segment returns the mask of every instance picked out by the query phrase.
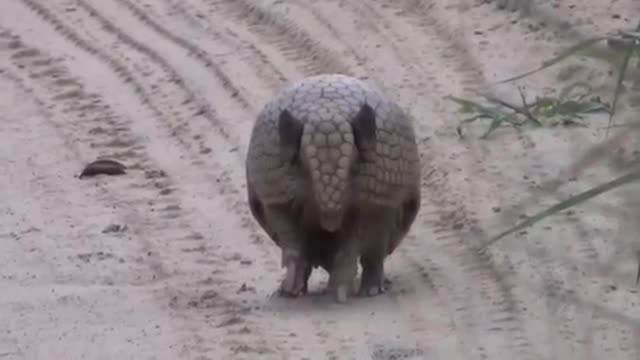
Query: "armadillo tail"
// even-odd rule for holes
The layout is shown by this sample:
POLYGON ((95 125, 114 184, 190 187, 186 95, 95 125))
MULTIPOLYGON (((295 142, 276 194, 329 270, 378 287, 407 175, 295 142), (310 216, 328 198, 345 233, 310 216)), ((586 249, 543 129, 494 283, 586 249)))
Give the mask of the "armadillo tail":
MULTIPOLYGON (((347 176, 348 172, 343 171, 339 165, 335 167, 323 166, 327 170, 334 168, 333 171, 320 172, 319 177, 317 172, 314 171, 312 175, 312 186, 316 200, 318 219, 322 228, 328 231, 337 231, 342 225, 345 208, 345 202, 348 181, 347 176)), ((324 163, 330 165, 332 163, 324 163)))
POLYGON ((358 159, 357 153, 365 147, 374 146, 376 135, 375 112, 366 102, 354 117, 348 121, 337 119, 327 120, 315 125, 311 128, 305 129, 305 133, 302 137, 302 147, 311 173, 312 185, 318 207, 320 225, 327 231, 335 231, 342 226, 347 204, 351 170, 354 161, 358 159))

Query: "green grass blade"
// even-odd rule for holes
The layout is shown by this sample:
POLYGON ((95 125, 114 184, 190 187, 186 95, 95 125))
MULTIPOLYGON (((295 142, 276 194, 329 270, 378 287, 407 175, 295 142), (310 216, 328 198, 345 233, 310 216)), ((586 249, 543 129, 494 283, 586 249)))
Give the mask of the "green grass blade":
POLYGON ((592 113, 605 112, 610 113, 609 109, 603 104, 588 101, 582 102, 572 100, 568 100, 558 105, 555 112, 559 115, 565 115, 587 113, 592 113))
POLYGON ((584 48, 591 46, 600 41, 606 40, 610 36, 599 36, 601 37, 590 38, 570 47, 562 52, 557 56, 553 58, 543 62, 541 66, 535 69, 513 77, 497 82, 497 84, 514 81, 525 77, 550 67, 562 61, 572 55, 576 53, 584 48))
POLYGON ((605 133, 607 137, 609 128, 612 125, 614 113, 615 115, 615 110, 622 87, 622 83, 628 67, 629 63, 634 51, 633 47, 629 47, 626 51, 626 53, 619 71, 611 107, 609 114, 608 127, 605 133))
POLYGON ((615 179, 574 196, 551 207, 538 213, 519 224, 507 230, 492 238, 485 244, 481 247, 485 248, 489 246, 504 237, 517 231, 521 230, 534 224, 549 216, 561 211, 579 204, 600 194, 633 181, 640 179, 640 170, 638 170, 615 179))
POLYGON ((490 125, 489 129, 481 136, 481 139, 487 139, 491 132, 492 132, 496 129, 501 126, 505 119, 502 117, 494 117, 491 122, 490 125))
POLYGON ((448 98, 462 107, 461 112, 464 113, 476 113, 491 112, 491 110, 480 104, 469 100, 453 96, 454 95, 450 95, 446 97, 448 98))

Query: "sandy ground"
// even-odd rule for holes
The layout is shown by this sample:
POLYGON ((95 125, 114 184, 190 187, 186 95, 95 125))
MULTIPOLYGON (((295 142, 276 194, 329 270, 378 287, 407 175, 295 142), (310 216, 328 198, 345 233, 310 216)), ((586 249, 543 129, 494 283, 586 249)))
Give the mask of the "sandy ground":
MULTIPOLYGON (((579 36, 635 24, 640 8, 630 0, 536 1, 528 16, 471 0, 394 1, 382 0, 275 1, 225 0, 5 0, 0 3, 0 243, 0 359, 448 359, 640 359, 640 313, 630 238, 635 222, 624 221, 620 191, 500 241, 483 254, 474 250, 486 237, 502 230, 515 220, 613 175, 605 170, 586 170, 552 196, 540 192, 541 184, 558 177, 590 144, 602 140, 603 115, 589 120, 589 129, 501 129, 488 141, 477 140, 484 128, 472 127, 464 141, 455 134, 459 114, 444 95, 469 96, 473 90, 486 90, 517 100, 514 84, 491 87, 490 83, 530 69, 579 36), (375 81, 414 116, 424 163, 424 205, 409 237, 386 264, 393 287, 381 297, 352 299, 348 305, 334 304, 320 293, 327 280, 322 270, 313 274, 309 297, 292 300, 271 297, 283 274, 278 251, 249 215, 244 189, 244 158, 252 121, 262 105, 284 85, 303 76, 336 71, 375 81), (131 168, 125 176, 76 179, 83 166, 101 155, 117 159, 131 168)), ((579 78, 597 87, 612 80, 601 63, 585 60, 523 80, 529 93, 541 95, 579 78)))

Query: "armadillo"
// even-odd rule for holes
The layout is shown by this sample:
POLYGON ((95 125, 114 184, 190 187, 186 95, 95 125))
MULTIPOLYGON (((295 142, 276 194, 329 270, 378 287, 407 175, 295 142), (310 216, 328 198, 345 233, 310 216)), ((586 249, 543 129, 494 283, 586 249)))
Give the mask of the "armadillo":
POLYGON ((353 292, 359 257, 362 268, 359 294, 371 296, 384 292, 384 261, 404 239, 417 216, 420 206, 420 162, 412 119, 393 101, 388 98, 373 84, 342 74, 323 74, 308 77, 290 84, 265 105, 258 114, 251 131, 246 161, 247 196, 251 213, 265 232, 281 249, 281 265, 287 270, 279 289, 280 295, 297 296, 305 292, 312 267, 322 266, 329 274, 329 285, 337 302, 344 302, 353 292))

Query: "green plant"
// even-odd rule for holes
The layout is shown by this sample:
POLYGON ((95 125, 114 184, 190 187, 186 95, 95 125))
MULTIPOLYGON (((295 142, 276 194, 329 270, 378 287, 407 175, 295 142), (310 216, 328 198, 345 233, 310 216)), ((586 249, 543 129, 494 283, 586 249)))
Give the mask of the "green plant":
POLYGON ((637 58, 640 62, 640 22, 634 31, 629 31, 619 30, 612 33, 587 39, 576 44, 563 51, 555 57, 545 61, 537 68, 524 73, 498 82, 499 83, 511 82, 533 74, 555 65, 574 55, 603 41, 607 41, 612 47, 623 49, 624 55, 619 69, 610 112, 609 113, 608 129, 612 124, 616 108, 622 87, 623 81, 632 58, 637 58))
POLYGON ((591 89, 587 84, 577 83, 564 89, 558 97, 537 97, 532 103, 528 103, 522 89, 518 88, 522 103, 521 107, 495 97, 484 95, 483 99, 491 104, 486 106, 473 101, 452 96, 446 97, 461 106, 460 112, 472 116, 462 120, 456 129, 459 136, 463 138, 462 125, 482 119, 487 119, 491 121, 488 129, 480 138, 485 139, 496 129, 506 123, 518 128, 529 122, 537 126, 585 126, 579 120, 583 119, 583 114, 602 112, 609 112, 609 106, 596 97, 586 98, 591 89), (583 88, 587 90, 584 94, 573 94, 574 89, 583 88))

